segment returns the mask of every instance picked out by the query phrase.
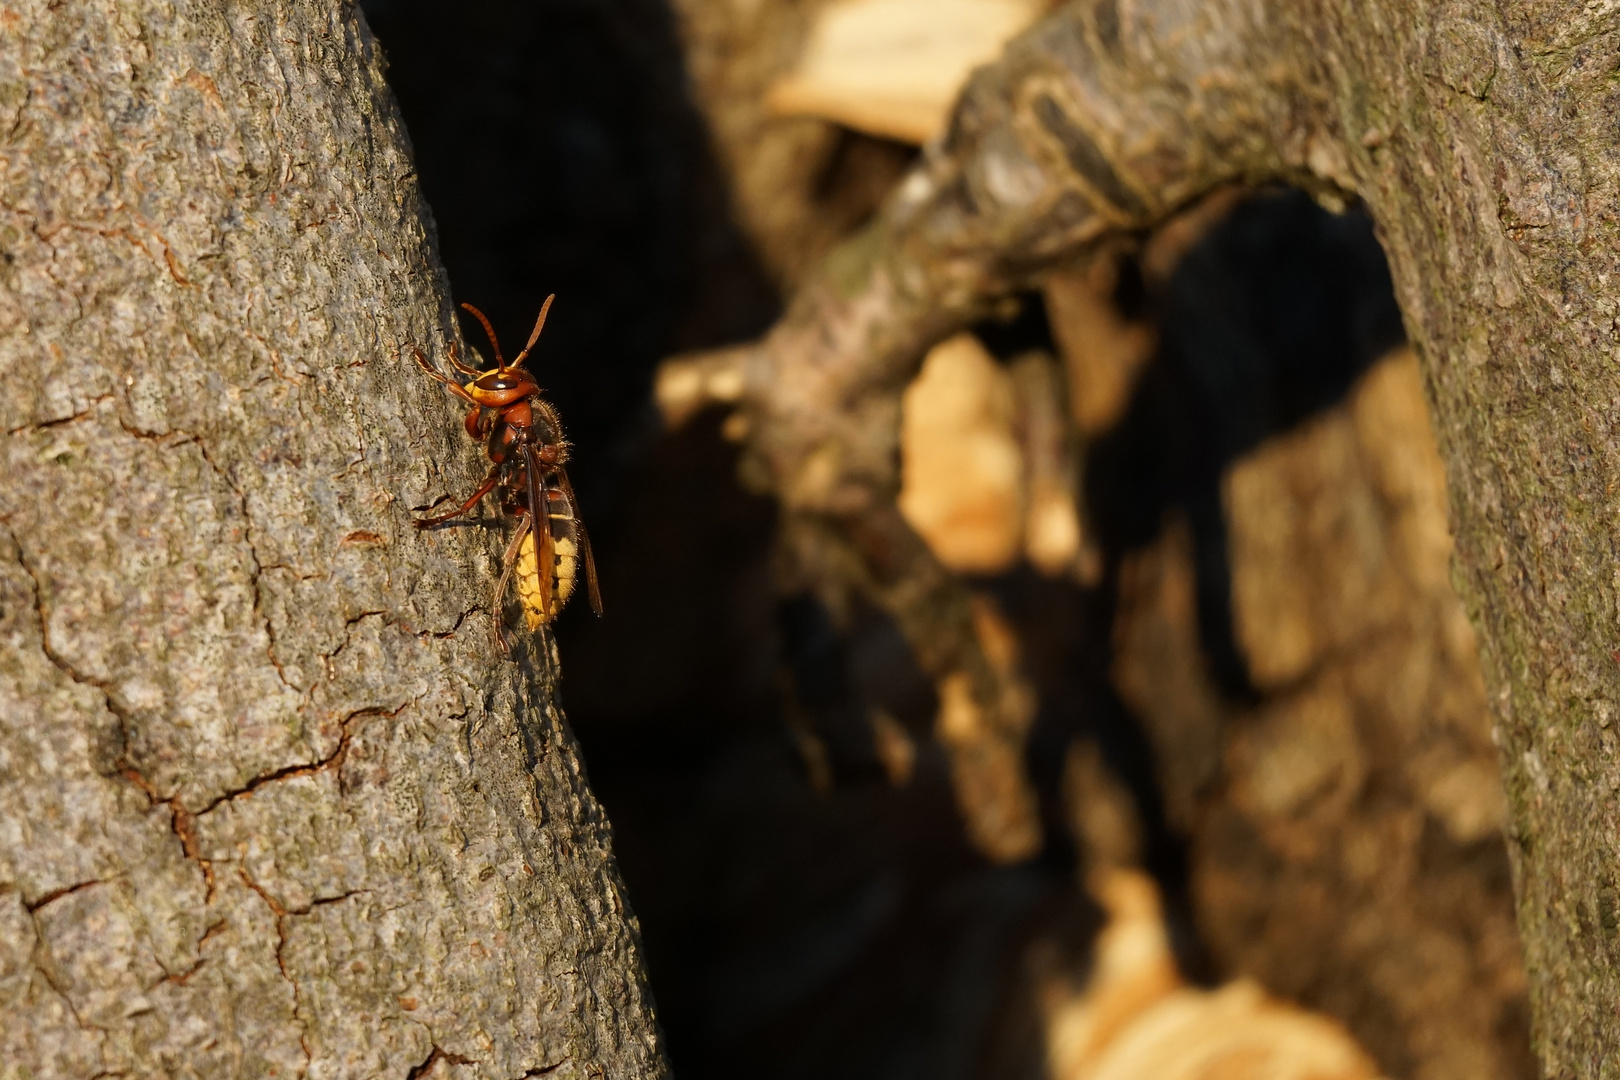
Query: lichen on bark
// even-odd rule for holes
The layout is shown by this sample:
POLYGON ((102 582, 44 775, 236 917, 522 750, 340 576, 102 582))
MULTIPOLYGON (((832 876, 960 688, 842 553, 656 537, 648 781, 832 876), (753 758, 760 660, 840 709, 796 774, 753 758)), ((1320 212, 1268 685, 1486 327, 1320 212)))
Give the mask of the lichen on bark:
POLYGON ((8 481, 0 492, 0 977, 0 1061, 32 1075, 656 1076, 665 1070, 609 836, 554 698, 556 655, 536 639, 509 662, 494 645, 490 594, 501 531, 476 525, 418 535, 405 508, 476 482, 478 458, 441 391, 419 375, 410 350, 442 357, 454 322, 406 143, 364 21, 351 5, 11 4, 0 27, 0 372, 8 481))

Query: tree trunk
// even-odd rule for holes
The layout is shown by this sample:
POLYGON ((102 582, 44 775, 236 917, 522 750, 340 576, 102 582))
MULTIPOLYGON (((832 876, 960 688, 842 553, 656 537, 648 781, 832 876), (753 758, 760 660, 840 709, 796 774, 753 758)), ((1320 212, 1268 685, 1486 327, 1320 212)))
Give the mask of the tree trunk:
POLYGON ((415 367, 414 348, 442 362, 454 321, 406 146, 370 37, 354 7, 295 1, 271 7, 196 2, 124 4, 15 4, 0 27, 0 342, 7 482, 0 491, 0 964, 0 1057, 5 1075, 644 1077, 666 1072, 604 821, 555 702, 556 660, 549 638, 530 639, 509 662, 494 645, 491 596, 504 530, 472 527, 417 534, 405 508, 473 487, 483 468, 450 399, 415 367))
MULTIPOLYGON (((1506 783, 1519 918, 1531 978, 1536 1046, 1549 1077, 1616 1075, 1620 1038, 1612 1007, 1620 995, 1620 736, 1616 736, 1620 524, 1607 511, 1620 478, 1620 438, 1614 430, 1620 324, 1607 284, 1620 269, 1613 72, 1620 61, 1620 16, 1606 6, 1467 0, 1215 0, 1078 0, 1013 44, 1002 61, 976 75, 945 137, 866 234, 833 255, 762 344, 669 370, 664 401, 680 410, 704 397, 741 402, 750 425, 751 472, 865 561, 851 580, 895 613, 937 679, 984 668, 971 646, 928 553, 893 539, 894 417, 881 404, 910 377, 924 348, 1111 234, 1147 228, 1225 182, 1279 179, 1305 185, 1329 203, 1359 196, 1376 219, 1434 411, 1453 507, 1458 589, 1477 629, 1506 783)), ((973 691, 985 713, 996 710, 992 681, 976 678, 973 691)))
POLYGON ((1620 531, 1611 512, 1620 459, 1613 414, 1620 390, 1613 359, 1620 338, 1607 283, 1620 267, 1620 237, 1615 231, 1616 157, 1611 72, 1617 60, 1616 14, 1589 8, 1577 14, 1546 3, 1397 10, 1378 33, 1359 15, 1332 21, 1336 120, 1361 190, 1380 224, 1410 334, 1424 361, 1454 509, 1459 591, 1478 630, 1510 810, 1509 840, 1540 1055, 1548 1077, 1609 1077, 1620 1064, 1620 1028, 1613 1015, 1620 988, 1620 931, 1615 866, 1620 854, 1620 742, 1612 729, 1617 702, 1616 551, 1620 531), (1379 88, 1363 101, 1358 86, 1379 88))

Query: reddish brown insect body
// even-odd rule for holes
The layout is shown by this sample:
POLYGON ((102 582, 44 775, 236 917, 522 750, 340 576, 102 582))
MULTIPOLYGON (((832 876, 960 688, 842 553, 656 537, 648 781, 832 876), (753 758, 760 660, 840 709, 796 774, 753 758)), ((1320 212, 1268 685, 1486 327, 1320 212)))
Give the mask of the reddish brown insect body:
MULTIPOLYGON (((497 492, 501 511, 519 519, 518 530, 506 552, 505 567, 495 597, 496 620, 505 644, 502 608, 506 583, 517 571, 517 589, 529 630, 536 630, 554 619, 572 592, 582 561, 592 608, 600 616, 602 608, 591 549, 564 466, 568 459, 568 446, 555 410, 541 398, 539 384, 521 367, 540 334, 554 296, 546 299, 525 349, 510 365, 504 362, 493 328, 481 311, 469 304, 460 305, 480 321, 494 348, 497 367, 483 371, 463 365, 452 348, 450 360, 456 371, 474 378, 461 385, 432 366, 418 350, 414 357, 426 373, 471 406, 463 424, 470 436, 484 442, 492 466, 483 484, 460 506, 448 513, 416 519, 417 528, 429 528, 468 514, 486 495, 497 492)), ((432 504, 414 509, 421 513, 450 497, 446 495, 432 504)))

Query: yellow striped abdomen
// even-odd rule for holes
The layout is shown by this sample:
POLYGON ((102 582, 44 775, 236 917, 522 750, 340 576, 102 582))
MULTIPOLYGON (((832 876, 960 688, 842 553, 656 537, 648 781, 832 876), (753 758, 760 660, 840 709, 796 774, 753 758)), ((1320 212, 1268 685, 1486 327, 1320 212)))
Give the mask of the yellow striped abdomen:
POLYGON ((536 573, 536 551, 532 529, 522 540, 518 554, 516 570, 516 586, 528 629, 533 632, 555 617, 569 598, 575 586, 579 563, 578 547, 574 539, 568 536, 553 538, 553 565, 544 577, 544 586, 550 590, 550 618, 546 613, 540 592, 541 584, 536 573))

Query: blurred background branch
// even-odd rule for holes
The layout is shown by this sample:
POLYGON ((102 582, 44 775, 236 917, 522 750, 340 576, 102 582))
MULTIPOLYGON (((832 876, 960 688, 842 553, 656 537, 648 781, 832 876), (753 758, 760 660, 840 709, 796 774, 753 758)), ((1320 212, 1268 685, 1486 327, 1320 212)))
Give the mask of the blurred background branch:
POLYGON ((625 1, 593 7, 488 3, 450 28, 407 0, 366 6, 388 54, 456 290, 518 333, 536 295, 561 294, 538 367, 579 445, 577 481, 601 554, 610 620, 561 623, 567 697, 631 887, 676 1068, 706 1076, 1173 1077, 1182 1066, 1145 1054, 1175 1029, 1190 1060, 1258 1060, 1256 1047, 1296 1047, 1255 1075, 1534 1076, 1489 723, 1470 631, 1447 581, 1444 479, 1381 251, 1321 143, 1291 109, 1292 71, 1254 62, 1271 44, 1244 4, 1175 5, 1184 22, 1122 51, 1100 3, 1056 9, 1019 0, 625 1), (1319 200, 1259 185, 1267 177, 1308 186, 1319 200))

